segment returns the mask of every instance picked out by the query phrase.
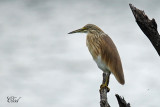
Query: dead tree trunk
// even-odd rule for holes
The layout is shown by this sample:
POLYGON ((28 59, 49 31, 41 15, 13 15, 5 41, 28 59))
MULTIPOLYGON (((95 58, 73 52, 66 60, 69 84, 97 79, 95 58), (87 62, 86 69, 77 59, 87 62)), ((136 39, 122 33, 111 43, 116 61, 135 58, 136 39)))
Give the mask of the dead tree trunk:
POLYGON ((160 36, 157 30, 157 24, 154 18, 151 20, 149 19, 147 15, 145 15, 145 12, 141 10, 138 9, 131 4, 129 4, 130 7, 132 11, 137 23, 141 29, 151 42, 154 47, 158 53, 160 57, 160 36))

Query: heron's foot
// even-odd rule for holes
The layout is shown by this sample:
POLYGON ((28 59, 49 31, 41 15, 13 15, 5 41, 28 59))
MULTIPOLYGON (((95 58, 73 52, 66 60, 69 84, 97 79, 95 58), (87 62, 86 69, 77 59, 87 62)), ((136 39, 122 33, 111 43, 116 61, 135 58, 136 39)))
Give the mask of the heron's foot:
POLYGON ((102 84, 100 87, 100 91, 101 90, 105 88, 107 88, 107 92, 111 91, 110 90, 110 89, 106 84, 102 84))

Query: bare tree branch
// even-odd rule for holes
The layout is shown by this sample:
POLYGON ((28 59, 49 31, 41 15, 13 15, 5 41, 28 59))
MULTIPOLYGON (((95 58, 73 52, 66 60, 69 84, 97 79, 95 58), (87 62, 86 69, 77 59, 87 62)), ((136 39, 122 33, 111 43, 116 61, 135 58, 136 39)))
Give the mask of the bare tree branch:
POLYGON ((131 107, 130 104, 131 103, 127 103, 124 98, 123 98, 117 94, 115 95, 118 101, 119 105, 119 107, 131 107))
POLYGON ((130 7, 132 11, 137 23, 141 29, 151 42, 154 47, 158 53, 160 57, 160 36, 157 30, 157 24, 154 18, 151 20, 149 19, 147 15, 145 15, 145 12, 141 10, 138 9, 131 4, 129 4, 130 7))
MULTIPOLYGON (((109 102, 108 104, 107 94, 109 91, 107 87, 101 87, 99 91, 100 93, 100 107, 110 107, 109 102)), ((130 104, 125 101, 124 98, 122 98, 117 94, 115 95, 118 101, 119 105, 119 107, 130 107, 130 104)), ((103 79, 102 84, 104 84, 105 83, 107 78, 109 79, 110 74, 103 73, 103 79)), ((109 80, 108 82, 107 86, 109 84, 109 80)))

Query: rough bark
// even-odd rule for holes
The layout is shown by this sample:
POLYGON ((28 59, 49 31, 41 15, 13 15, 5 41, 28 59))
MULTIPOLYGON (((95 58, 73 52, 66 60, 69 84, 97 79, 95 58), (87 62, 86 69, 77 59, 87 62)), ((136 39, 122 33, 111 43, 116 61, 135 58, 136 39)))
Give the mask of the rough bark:
POLYGON ((149 19, 147 15, 146 15, 144 11, 138 9, 131 4, 129 4, 129 5, 136 20, 136 21, 140 28, 148 38, 151 42, 154 47, 158 53, 160 57, 160 36, 157 30, 157 24, 154 18, 151 20, 149 19))
MULTIPOLYGON (((110 106, 107 99, 107 93, 110 91, 105 87, 104 87, 99 90, 100 94, 100 106, 103 107, 110 107, 110 106)), ((108 75, 105 73, 103 73, 103 79, 102 84, 104 84, 108 75)))

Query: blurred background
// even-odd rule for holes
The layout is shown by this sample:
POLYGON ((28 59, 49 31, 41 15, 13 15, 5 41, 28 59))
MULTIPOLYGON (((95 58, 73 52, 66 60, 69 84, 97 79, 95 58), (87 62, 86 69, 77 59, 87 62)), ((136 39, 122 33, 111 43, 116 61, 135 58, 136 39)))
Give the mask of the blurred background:
POLYGON ((78 107, 99 107, 99 89, 102 79, 102 71, 97 66, 93 60, 86 46, 86 34, 80 34, 68 35, 67 33, 82 27, 89 23, 95 24, 110 36, 116 45, 120 54, 123 66, 126 82, 124 86, 120 85, 116 80, 112 74, 111 77, 109 86, 111 90, 108 95, 108 99, 111 107, 119 107, 115 95, 116 93, 124 97, 130 103, 132 107, 158 107, 160 99, 160 65, 160 60, 158 55, 154 48, 146 36, 145 36, 136 23, 128 4, 131 3, 140 9, 145 10, 145 12, 150 18, 155 18, 158 26, 160 23, 160 13, 159 0, 133 0, 135 1, 127 0, 67 0, 0 0, 0 93, 0 107, 78 107), (21 97, 18 103, 7 103, 7 97, 10 96, 21 97))

